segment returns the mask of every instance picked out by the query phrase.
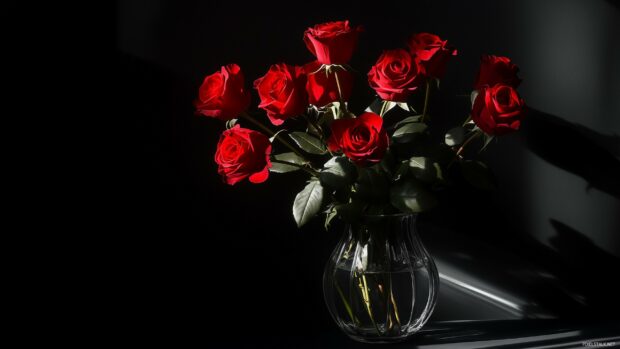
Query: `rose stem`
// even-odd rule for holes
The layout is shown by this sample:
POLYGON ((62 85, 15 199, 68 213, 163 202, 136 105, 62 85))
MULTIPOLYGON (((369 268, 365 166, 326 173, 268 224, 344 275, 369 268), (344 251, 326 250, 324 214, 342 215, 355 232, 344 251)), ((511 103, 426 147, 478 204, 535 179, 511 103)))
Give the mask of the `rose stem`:
POLYGON ((401 323, 399 317, 399 312, 397 306, 396 301, 393 294, 392 275, 393 274, 389 273, 389 281, 390 295, 390 299, 394 307, 394 314, 397 322, 400 327, 401 323))
MULTIPOLYGON (((255 125, 265 132, 269 134, 269 136, 273 136, 275 133, 267 127, 265 126, 246 112, 242 112, 241 116, 255 125)), ((291 150, 296 154, 305 160, 306 160, 303 154, 302 154, 294 147, 289 143, 283 139, 279 137, 276 137, 277 141, 278 140, 285 146, 291 150)))
POLYGON ((317 177, 319 176, 319 172, 314 170, 315 169, 310 169, 303 165, 297 164, 290 162, 279 160, 272 159, 271 162, 273 163, 277 163, 284 164, 290 166, 296 167, 305 171, 311 175, 317 177))
POLYGON ((455 157, 447 166, 447 168, 449 168, 456 162, 460 155, 464 150, 467 145, 474 139, 478 136, 482 134, 481 131, 477 130, 471 137, 466 140, 458 150, 455 157))
POLYGON ((382 108, 381 106, 380 114, 379 114, 382 118, 385 112, 386 106, 387 108, 388 101, 383 101, 382 108))
POLYGON ((430 94, 430 82, 428 81, 427 80, 426 85, 425 98, 422 116, 421 121, 424 122, 425 118, 427 115, 429 98, 430 94))
POLYGON ((359 277, 358 278, 358 287, 360 288, 366 309, 371 321, 376 329, 378 334, 381 335, 381 332, 375 320, 373 315, 372 310, 370 303, 368 287, 367 281, 364 273, 362 271, 361 277, 361 281, 359 277))
POLYGON ((343 97, 340 83, 338 75, 336 70, 334 70, 334 74, 337 86, 339 97, 340 104, 342 108, 344 108, 345 111, 347 111, 347 107, 344 101, 343 97))
POLYGON ((352 309, 350 305, 347 301, 345 296, 337 281, 335 280, 334 279, 334 284, 337 291, 342 301, 343 302, 348 314, 355 325, 359 325, 359 321, 355 315, 353 314, 352 309))
POLYGON ((473 140, 479 136, 483 134, 481 133, 483 132, 477 131, 471 137, 466 140, 458 150, 456 154, 457 156, 458 157, 464 150, 467 145, 473 140))

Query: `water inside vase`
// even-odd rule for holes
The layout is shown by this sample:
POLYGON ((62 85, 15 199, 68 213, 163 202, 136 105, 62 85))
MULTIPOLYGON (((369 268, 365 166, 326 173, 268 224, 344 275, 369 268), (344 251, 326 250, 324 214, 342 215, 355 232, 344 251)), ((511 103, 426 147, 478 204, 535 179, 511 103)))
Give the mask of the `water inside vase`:
POLYGON ((370 270, 362 271, 351 267, 351 263, 339 263, 336 267, 334 275, 334 298, 342 325, 363 336, 391 336, 413 332, 423 325, 427 313, 434 289, 429 286, 429 277, 428 262, 419 258, 413 265, 405 264, 393 265, 389 272, 370 270))

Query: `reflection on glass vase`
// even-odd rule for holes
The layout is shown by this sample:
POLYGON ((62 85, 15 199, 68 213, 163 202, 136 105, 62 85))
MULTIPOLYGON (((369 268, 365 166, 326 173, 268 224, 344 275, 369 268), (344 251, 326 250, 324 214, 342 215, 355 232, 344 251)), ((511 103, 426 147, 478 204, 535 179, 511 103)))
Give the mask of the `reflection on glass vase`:
POLYGON ((334 250, 324 271, 323 288, 327 306, 332 316, 341 329, 350 337, 361 342, 392 342, 401 341, 420 330, 432 314, 436 303, 439 284, 438 274, 435 264, 418 237, 416 226, 416 215, 394 215, 366 216, 358 223, 348 225, 343 238, 334 250))

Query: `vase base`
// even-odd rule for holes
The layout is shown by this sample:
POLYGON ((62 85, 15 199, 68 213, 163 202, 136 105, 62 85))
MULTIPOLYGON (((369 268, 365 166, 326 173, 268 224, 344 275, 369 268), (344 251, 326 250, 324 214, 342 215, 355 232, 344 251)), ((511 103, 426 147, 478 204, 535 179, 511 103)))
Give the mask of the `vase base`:
POLYGON ((403 342, 409 338, 409 336, 395 337, 366 337, 358 336, 350 334, 347 334, 349 338, 350 338, 358 342, 367 343, 372 343, 383 344, 403 342))
POLYGON ((382 330, 383 335, 378 335, 375 329, 362 330, 358 328, 353 331, 349 327, 349 330, 344 330, 348 337, 356 341, 366 343, 394 343, 401 342, 405 341, 411 337, 416 332, 406 333, 385 333, 383 328, 379 328, 379 330, 382 330))

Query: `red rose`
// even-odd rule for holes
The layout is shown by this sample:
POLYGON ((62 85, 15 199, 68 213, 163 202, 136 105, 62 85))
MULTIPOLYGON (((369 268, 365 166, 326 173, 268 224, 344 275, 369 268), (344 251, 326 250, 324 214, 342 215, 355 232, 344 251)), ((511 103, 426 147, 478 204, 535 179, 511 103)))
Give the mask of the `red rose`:
POLYGON ((388 50, 383 53, 368 74, 368 79, 370 87, 374 89, 381 99, 390 101, 405 102, 409 95, 418 88, 422 77, 422 68, 419 64, 419 59, 413 57, 404 49, 388 50))
POLYGON ((316 25, 306 30, 304 34, 304 40, 308 48, 321 64, 346 64, 350 60, 358 40, 358 36, 361 31, 361 25, 355 28, 351 28, 348 21, 344 21, 330 22, 316 25))
POLYGON ((387 133, 382 127, 383 120, 379 115, 372 113, 364 113, 357 118, 347 119, 339 119, 332 122, 331 127, 331 135, 328 141, 328 146, 331 151, 335 151, 342 150, 343 153, 356 164, 362 166, 371 165, 380 162, 389 144, 389 139, 387 133))
POLYGON ((521 80, 517 75, 519 69, 517 65, 513 64, 509 58, 490 55, 483 55, 481 59, 481 63, 479 71, 474 84, 474 89, 479 90, 485 87, 493 86, 499 83, 509 85, 516 88, 520 84, 521 80))
POLYGON ((271 66, 267 74, 255 81, 254 86, 258 91, 259 96, 261 100, 259 107, 265 110, 271 122, 276 126, 281 125, 287 118, 304 113, 307 106, 306 78, 301 67, 287 65, 282 63, 271 66))
POLYGON ((418 57, 425 69, 426 75, 431 77, 440 78, 444 76, 447 64, 451 56, 457 55, 456 49, 449 47, 447 41, 442 40, 436 35, 428 33, 419 33, 411 36, 408 41, 408 46, 411 54, 418 57))
POLYGON ((234 127, 223 132, 218 143, 214 161, 218 164, 218 172, 227 184, 232 185, 248 177, 251 183, 259 183, 263 182, 268 178, 271 165, 269 157, 272 148, 269 139, 264 135, 258 132, 235 125, 234 127))
POLYGON ((235 64, 229 64, 222 67, 220 71, 206 77, 200 87, 198 99, 194 103, 198 114, 217 118, 224 121, 232 119, 236 117, 248 108, 250 101, 250 92, 244 89, 244 76, 239 66, 235 64))
POLYGON ((334 68, 328 74, 325 69, 318 71, 322 64, 316 61, 305 65, 304 68, 307 78, 306 90, 308 94, 309 103, 318 107, 324 106, 332 102, 340 100, 338 90, 338 86, 335 75, 337 73, 340 84, 343 100, 347 101, 352 94, 353 84, 353 75, 346 70, 334 68))
POLYGON ((515 131, 519 129, 521 120, 525 112, 525 105, 523 99, 520 98, 515 89, 511 86, 503 84, 497 84, 492 87, 484 88, 475 99, 472 110, 472 118, 476 125, 486 133, 490 135, 503 135, 515 131))

